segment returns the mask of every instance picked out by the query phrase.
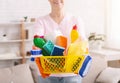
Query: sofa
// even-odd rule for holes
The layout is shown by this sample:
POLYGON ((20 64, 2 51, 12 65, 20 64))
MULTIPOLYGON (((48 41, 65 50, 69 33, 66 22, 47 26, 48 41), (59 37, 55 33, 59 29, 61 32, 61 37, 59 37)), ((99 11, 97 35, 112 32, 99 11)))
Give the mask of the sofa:
POLYGON ((118 68, 108 67, 107 61, 106 61, 105 57, 98 55, 93 55, 91 54, 92 59, 92 63, 88 73, 87 74, 84 78, 83 77, 82 83, 120 83, 120 68, 118 68))
POLYGON ((91 55, 92 59, 92 63, 90 67, 89 71, 85 77, 84 77, 82 81, 84 82, 82 83, 89 83, 87 82, 91 83, 95 83, 98 76, 106 67, 107 69, 107 62, 104 57, 97 56, 91 55))
POLYGON ((38 75, 37 65, 36 67, 35 63, 32 63, 28 64, 20 64, 12 67, 6 68, 4 68, 0 69, 0 83, 38 83, 38 78, 37 73, 38 75))
MULTIPOLYGON (((113 68, 107 67, 107 62, 103 57, 97 56, 91 56, 92 58, 92 63, 90 67, 89 71, 85 77, 83 78, 82 83, 119 83, 120 77, 120 68, 113 68)), ((8 68, 6 68, 0 69, 0 83, 38 83, 38 74, 39 72, 35 63, 29 63, 27 64, 19 64, 19 65, 8 68)))

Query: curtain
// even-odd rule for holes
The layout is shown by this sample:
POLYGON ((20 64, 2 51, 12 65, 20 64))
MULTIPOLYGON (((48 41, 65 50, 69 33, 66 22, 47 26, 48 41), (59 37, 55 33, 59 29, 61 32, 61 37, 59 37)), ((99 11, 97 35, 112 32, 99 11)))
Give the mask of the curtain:
POLYGON ((107 32, 106 37, 107 35, 106 40, 107 38, 106 42, 106 46, 110 48, 119 49, 120 49, 120 0, 108 0, 107 4, 108 2, 109 4, 107 8, 107 18, 108 16, 107 21, 108 25, 107 28, 107 32))

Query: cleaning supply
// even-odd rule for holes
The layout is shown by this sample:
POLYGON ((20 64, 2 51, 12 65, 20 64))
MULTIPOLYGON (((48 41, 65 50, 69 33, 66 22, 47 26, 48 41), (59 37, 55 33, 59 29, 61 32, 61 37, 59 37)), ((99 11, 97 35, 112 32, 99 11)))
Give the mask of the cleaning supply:
POLYGON ((78 72, 81 77, 82 77, 86 76, 89 70, 92 63, 92 57, 89 55, 87 55, 83 63, 81 68, 79 70, 79 72, 78 72))
POLYGON ((42 49, 42 53, 45 57, 46 56, 50 54, 46 52, 43 48, 46 43, 46 39, 45 41, 44 36, 35 35, 34 38, 34 40, 33 41, 35 46, 41 49, 42 49))
POLYGON ((62 56, 65 48, 64 48, 60 46, 54 45, 53 49, 51 53, 51 56, 62 56))
POLYGON ((77 30, 77 25, 74 25, 72 30, 70 34, 71 38, 71 43, 72 43, 78 39, 79 35, 78 31, 77 30))
POLYGON ((48 40, 45 44, 42 49, 44 57, 45 56, 50 56, 52 51, 54 47, 54 45, 52 41, 48 40), (45 55, 44 56, 44 54, 45 54, 45 55))
POLYGON ((56 45, 60 46, 64 48, 67 48, 67 38, 63 36, 59 35, 61 36, 57 36, 56 39, 56 45))
POLYGON ((35 61, 35 58, 38 57, 42 56, 41 53, 42 55, 42 50, 40 49, 38 50, 31 50, 31 56, 30 60, 33 61, 35 61))
POLYGON ((40 49, 38 50, 31 50, 31 54, 34 55, 41 55, 42 54, 42 50, 40 49))
POLYGON ((88 54, 87 50, 88 51, 87 49, 88 43, 87 41, 76 41, 78 42, 71 43, 69 47, 68 48, 67 55, 86 55, 86 52, 88 54))
POLYGON ((35 58, 38 57, 42 56, 42 50, 39 48, 33 45, 32 48, 31 52, 30 50, 31 56, 30 60, 33 61, 35 61, 35 58))
POLYGON ((46 44, 44 43, 46 43, 44 39, 39 37, 34 37, 34 40, 33 41, 35 46, 41 48, 46 44))

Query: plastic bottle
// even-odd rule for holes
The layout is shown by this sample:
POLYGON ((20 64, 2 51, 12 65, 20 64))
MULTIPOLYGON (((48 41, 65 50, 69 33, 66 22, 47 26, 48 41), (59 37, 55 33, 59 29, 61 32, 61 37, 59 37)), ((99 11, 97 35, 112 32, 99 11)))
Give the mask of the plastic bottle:
POLYGON ((35 58, 38 57, 42 56, 41 53, 42 55, 42 50, 39 48, 35 46, 32 46, 32 50, 30 51, 31 55, 30 61, 31 59, 31 61, 35 61, 35 58))
POLYGON ((63 36, 59 35, 61 36, 57 36, 56 39, 56 45, 60 46, 64 48, 67 48, 67 38, 63 36))
POLYGON ((79 35, 78 30, 77 32, 77 27, 78 26, 74 25, 70 35, 71 35, 71 43, 72 43, 76 40, 78 39, 79 35))
POLYGON ((36 35, 35 34, 34 39, 33 41, 35 46, 41 48, 42 48, 46 42, 45 41, 43 38, 39 38, 41 37, 36 35))

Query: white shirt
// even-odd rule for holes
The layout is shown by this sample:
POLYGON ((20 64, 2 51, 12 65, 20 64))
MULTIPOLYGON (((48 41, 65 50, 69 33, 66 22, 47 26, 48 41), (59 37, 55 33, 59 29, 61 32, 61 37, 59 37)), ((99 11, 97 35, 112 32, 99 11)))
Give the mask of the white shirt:
POLYGON ((37 21, 36 25, 35 26, 35 30, 34 32, 36 33, 33 33, 41 36, 43 36, 46 38, 44 39, 51 40, 53 42, 55 42, 55 39, 57 35, 62 35, 68 38, 68 42, 70 39, 70 33, 72 29, 75 24, 77 25, 79 34, 82 38, 83 40, 86 39, 84 29, 84 25, 81 19, 81 18, 73 16, 69 14, 67 14, 60 23, 61 24, 57 24, 50 16, 50 15, 43 16, 38 18, 37 21))

